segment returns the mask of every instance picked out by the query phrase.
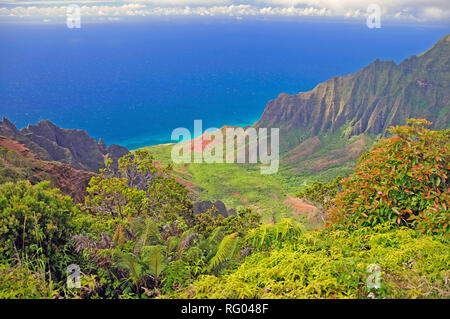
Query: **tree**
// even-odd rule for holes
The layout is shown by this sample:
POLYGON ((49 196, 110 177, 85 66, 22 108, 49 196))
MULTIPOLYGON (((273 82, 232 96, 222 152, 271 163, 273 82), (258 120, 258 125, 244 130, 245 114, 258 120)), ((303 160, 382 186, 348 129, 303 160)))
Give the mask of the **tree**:
POLYGON ((153 162, 153 158, 148 151, 136 151, 135 153, 126 155, 118 161, 118 170, 111 169, 111 160, 107 164, 107 168, 101 170, 100 175, 92 178, 87 190, 88 194, 85 201, 86 208, 95 214, 109 215, 113 218, 125 218, 139 216, 150 217, 156 222, 174 221, 181 218, 189 222, 193 217, 192 204, 188 198, 188 192, 185 187, 169 174, 169 170, 160 168, 153 162))
POLYGON ((397 135, 390 138, 381 140, 370 151, 365 153, 359 160, 355 173, 343 181, 343 191, 337 195, 333 205, 328 212, 328 226, 334 228, 354 228, 364 226, 372 226, 389 221, 399 225, 416 228, 425 233, 448 233, 449 227, 449 186, 448 181, 449 169, 449 140, 450 130, 435 131, 429 130, 424 126, 432 124, 426 120, 410 119, 407 126, 390 127, 389 131, 397 135))

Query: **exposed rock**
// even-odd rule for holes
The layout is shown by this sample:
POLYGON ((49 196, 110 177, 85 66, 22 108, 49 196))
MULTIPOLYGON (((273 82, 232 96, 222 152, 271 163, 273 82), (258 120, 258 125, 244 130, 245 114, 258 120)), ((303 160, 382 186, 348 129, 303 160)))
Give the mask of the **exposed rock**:
POLYGON ((126 148, 119 145, 113 144, 112 145, 106 148, 106 154, 110 156, 113 160, 116 160, 124 156, 130 152, 126 149, 126 148))
POLYGON ((106 147, 107 148, 105 143, 102 138, 100 138, 98 144, 103 154, 107 153, 106 147))
POLYGON ((44 180, 49 180, 53 186, 60 189, 65 194, 73 198, 74 202, 82 203, 87 194, 86 189, 91 178, 97 174, 92 173, 92 172, 75 169, 69 165, 56 162, 45 162, 41 160, 29 149, 24 145, 14 140, 1 136, 0 137, 0 146, 16 153, 23 159, 21 160, 8 163, 9 167, 16 166, 15 168, 20 171, 22 169, 31 170, 32 176, 23 176, 17 174, 17 180, 22 179, 28 179, 33 185, 44 180))
POLYGON ((9 121, 6 117, 3 117, 1 124, 2 135, 9 136, 14 136, 18 134, 19 134, 19 132, 13 123, 9 121))
POLYGON ((112 145, 107 148, 102 139, 98 143, 83 130, 67 129, 60 128, 48 120, 40 121, 35 125, 31 125, 19 131, 8 119, 4 118, 0 123, 0 135, 6 136, 16 140, 25 145, 37 155, 41 160, 52 161, 56 161, 70 165, 74 168, 96 172, 105 167, 105 158, 109 157, 115 162, 119 158, 128 153, 127 149, 118 145, 112 145))
POLYGON ((79 170, 75 169, 69 165, 65 164, 57 163, 45 163, 43 166, 46 172, 54 176, 55 178, 54 186, 59 189, 65 194, 71 197, 75 202, 79 203, 83 203, 85 198, 88 195, 86 190, 92 177, 97 175, 89 171, 79 170))
POLYGON ((226 218, 231 216, 235 216, 236 214, 235 210, 233 209, 227 209, 225 205, 222 201, 218 200, 214 203, 210 201, 205 201, 195 202, 193 205, 194 214, 196 215, 199 214, 203 214, 209 211, 214 209, 217 210, 214 215, 221 215, 226 218))
POLYGON ((291 213, 296 216, 302 216, 306 218, 312 225, 316 225, 323 222, 325 219, 325 215, 323 211, 319 208, 313 205, 312 203, 305 199, 290 197, 284 201, 285 205, 291 208, 291 213))

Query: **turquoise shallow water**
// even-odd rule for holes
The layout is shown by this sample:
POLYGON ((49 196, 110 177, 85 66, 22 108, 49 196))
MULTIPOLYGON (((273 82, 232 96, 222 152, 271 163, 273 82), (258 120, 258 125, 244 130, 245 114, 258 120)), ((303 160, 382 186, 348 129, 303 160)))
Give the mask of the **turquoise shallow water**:
POLYGON ((209 22, 192 21, 184 23, 86 24, 80 29, 68 29, 64 26, 0 25, 0 115, 5 116, 21 127, 42 119, 49 119, 62 127, 84 129, 97 139, 101 136, 107 144, 117 143, 132 149, 143 146, 171 142, 170 134, 176 127, 186 127, 192 130, 194 119, 203 119, 203 128, 227 125, 249 125, 258 120, 268 100, 275 98, 282 92, 291 94, 312 89, 318 83, 334 76, 355 72, 377 58, 399 62, 410 55, 421 53, 448 32, 445 28, 386 27, 379 29, 367 29, 364 24, 273 22, 209 22))

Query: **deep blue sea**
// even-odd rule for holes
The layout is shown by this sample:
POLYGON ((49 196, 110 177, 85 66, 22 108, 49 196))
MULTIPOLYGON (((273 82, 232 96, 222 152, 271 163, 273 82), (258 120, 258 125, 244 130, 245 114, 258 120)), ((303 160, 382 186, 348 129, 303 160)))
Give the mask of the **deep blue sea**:
POLYGON ((49 119, 61 127, 83 129, 97 139, 101 136, 107 144, 117 143, 132 149, 143 146, 170 142, 170 134, 177 126, 192 128, 194 119, 203 119, 203 128, 227 125, 249 125, 258 120, 267 102, 283 92, 291 94, 312 89, 315 85, 334 76, 356 72, 377 58, 399 62, 404 58, 423 52, 447 33, 449 29, 396 26, 369 29, 363 24, 250 21, 207 22, 203 21, 161 22, 130 24, 84 24, 81 29, 69 29, 64 25, 0 25, 0 115, 7 117, 20 128, 43 119, 49 119))

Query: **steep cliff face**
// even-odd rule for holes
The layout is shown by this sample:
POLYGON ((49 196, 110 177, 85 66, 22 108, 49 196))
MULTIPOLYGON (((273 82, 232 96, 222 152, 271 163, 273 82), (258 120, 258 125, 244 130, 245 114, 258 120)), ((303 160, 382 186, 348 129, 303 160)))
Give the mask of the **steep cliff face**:
POLYGON ((34 125, 30 125, 26 128, 18 130, 8 119, 4 118, 0 123, 0 135, 12 138, 25 145, 37 155, 41 160, 52 161, 57 161, 63 163, 68 164, 77 169, 87 170, 97 172, 105 166, 105 158, 109 157, 115 161, 119 158, 128 153, 127 149, 121 146, 113 145, 107 147, 101 139, 98 143, 83 130, 65 129, 60 128, 49 121, 41 121, 34 125))
POLYGON ((59 188, 65 194, 73 198, 75 202, 82 203, 87 194, 86 189, 91 178, 97 174, 91 172, 75 169, 69 165, 56 162, 46 162, 41 160, 28 148, 24 145, 14 140, 0 136, 0 182, 14 182, 20 180, 28 180, 33 184, 46 180, 51 182, 53 187, 59 188))
POLYGON ((307 139, 316 136, 332 135, 340 131, 343 137, 348 139, 353 136, 364 134, 376 135, 384 132, 389 126, 403 124, 409 118, 425 118, 433 123, 434 128, 449 128, 450 121, 450 35, 447 35, 426 52, 418 56, 414 56, 404 61, 398 65, 393 62, 384 62, 377 60, 356 73, 345 76, 335 77, 319 85, 311 91, 294 95, 282 94, 276 99, 269 102, 260 120, 255 126, 260 127, 280 127, 281 148, 285 151, 291 150, 307 139))

